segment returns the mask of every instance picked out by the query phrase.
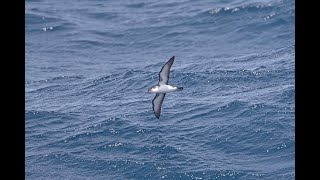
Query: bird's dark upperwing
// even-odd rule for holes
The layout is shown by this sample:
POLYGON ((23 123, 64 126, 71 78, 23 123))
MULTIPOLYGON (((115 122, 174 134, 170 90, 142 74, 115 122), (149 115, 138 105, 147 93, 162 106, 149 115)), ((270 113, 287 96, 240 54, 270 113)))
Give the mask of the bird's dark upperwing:
POLYGON ((164 65, 159 73, 159 83, 158 83, 159 85, 164 84, 168 84, 169 77, 170 73, 170 69, 174 61, 175 57, 174 55, 168 62, 164 65))
POLYGON ((161 107, 166 93, 157 93, 155 97, 152 102, 153 105, 153 109, 155 116, 159 119, 161 111, 161 107))

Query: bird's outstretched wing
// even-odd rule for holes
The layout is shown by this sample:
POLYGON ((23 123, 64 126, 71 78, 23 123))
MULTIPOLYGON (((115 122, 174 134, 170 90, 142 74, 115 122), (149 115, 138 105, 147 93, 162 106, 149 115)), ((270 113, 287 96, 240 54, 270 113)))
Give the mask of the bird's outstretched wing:
POLYGON ((161 107, 166 93, 157 93, 155 97, 152 102, 153 105, 153 109, 155 116, 159 119, 161 111, 161 107))
POLYGON ((168 84, 169 77, 170 73, 170 69, 174 61, 175 57, 174 55, 162 68, 159 73, 159 83, 158 83, 159 85, 164 84, 168 84))

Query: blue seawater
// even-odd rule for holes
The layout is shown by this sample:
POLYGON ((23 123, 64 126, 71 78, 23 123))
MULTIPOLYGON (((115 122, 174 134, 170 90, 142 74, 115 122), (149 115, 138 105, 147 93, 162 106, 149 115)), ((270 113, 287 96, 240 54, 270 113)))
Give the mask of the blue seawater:
POLYGON ((241 179, 245 180, 268 179, 295 179, 295 41, 294 37, 295 11, 295 2, 291 0, 205 0, 201 1, 189 0, 147 0, 111 0, 107 1, 97 0, 69 1, 26 0, 25 5, 25 58, 25 117, 26 179, 214 179, 241 179), (159 70, 172 55, 176 56, 171 72, 170 83, 184 87, 183 91, 166 94, 160 119, 155 119, 151 102, 155 95, 147 92, 148 88, 157 83, 159 70))

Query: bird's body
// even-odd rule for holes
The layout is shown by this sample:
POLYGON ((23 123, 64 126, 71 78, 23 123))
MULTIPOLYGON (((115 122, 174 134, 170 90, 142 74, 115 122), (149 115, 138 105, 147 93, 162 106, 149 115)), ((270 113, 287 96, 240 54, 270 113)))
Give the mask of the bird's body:
POLYGON ((172 92, 183 89, 183 87, 180 87, 169 85, 168 84, 169 77, 170 73, 170 69, 174 61, 175 56, 174 56, 164 65, 159 73, 159 80, 158 84, 148 89, 148 92, 155 93, 156 93, 156 95, 152 102, 153 106, 153 110, 156 117, 159 119, 161 111, 161 107, 166 93, 172 92))
POLYGON ((179 87, 169 85, 163 84, 164 85, 154 86, 155 88, 148 92, 157 93, 164 93, 173 92, 179 90, 179 88, 182 89, 179 87))

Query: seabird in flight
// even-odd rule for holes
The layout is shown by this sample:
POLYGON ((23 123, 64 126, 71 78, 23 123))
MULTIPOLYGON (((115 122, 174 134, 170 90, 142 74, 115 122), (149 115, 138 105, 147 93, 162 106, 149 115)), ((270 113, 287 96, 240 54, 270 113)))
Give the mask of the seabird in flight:
POLYGON ((148 92, 155 93, 156 93, 156 95, 152 102, 153 106, 153 110, 156 117, 159 119, 161 111, 161 107, 165 96, 167 92, 172 92, 183 89, 183 87, 180 87, 168 85, 169 77, 170 73, 170 69, 174 61, 175 57, 174 55, 162 68, 159 73, 159 80, 158 84, 148 89, 148 92))

